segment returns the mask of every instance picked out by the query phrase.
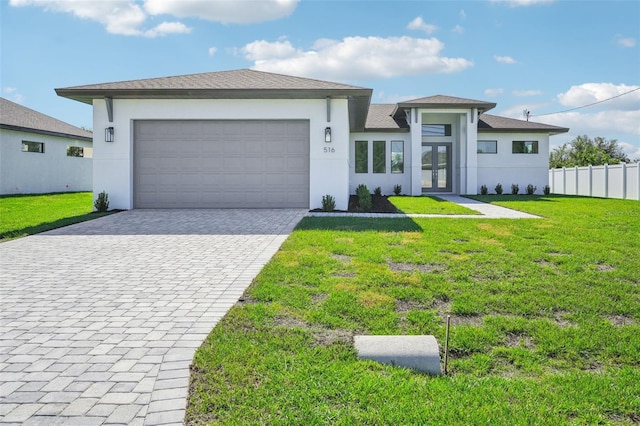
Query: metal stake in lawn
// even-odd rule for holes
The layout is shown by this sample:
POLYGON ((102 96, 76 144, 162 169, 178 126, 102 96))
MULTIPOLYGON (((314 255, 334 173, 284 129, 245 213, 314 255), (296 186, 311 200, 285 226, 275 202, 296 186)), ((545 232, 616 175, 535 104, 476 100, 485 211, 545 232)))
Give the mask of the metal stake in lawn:
POLYGON ((445 355, 444 362, 444 374, 447 375, 448 371, 448 347, 449 339, 450 319, 450 315, 447 315, 446 331, 445 342, 445 348, 444 353, 445 351, 444 357, 445 355))

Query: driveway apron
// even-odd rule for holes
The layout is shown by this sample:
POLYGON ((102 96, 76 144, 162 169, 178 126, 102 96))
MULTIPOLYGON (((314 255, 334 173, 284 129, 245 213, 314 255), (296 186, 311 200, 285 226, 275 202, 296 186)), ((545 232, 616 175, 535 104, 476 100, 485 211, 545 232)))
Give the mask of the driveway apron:
POLYGON ((117 424, 140 425, 183 424, 191 363, 195 351, 215 325, 235 303, 264 265, 271 258, 306 211, 302 210, 133 210, 0 244, 1 311, 0 316, 0 423, 35 425, 75 424, 82 425, 117 424))

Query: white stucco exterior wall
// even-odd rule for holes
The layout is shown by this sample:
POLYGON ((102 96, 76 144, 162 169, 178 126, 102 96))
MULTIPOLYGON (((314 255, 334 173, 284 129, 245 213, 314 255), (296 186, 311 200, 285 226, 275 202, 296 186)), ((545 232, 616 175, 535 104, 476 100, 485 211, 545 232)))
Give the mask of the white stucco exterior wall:
POLYGON ((92 157, 67 157, 67 146, 78 146, 88 148, 84 154, 90 154, 91 142, 68 138, 28 132, 0 129, 0 194, 38 193, 92 191, 92 157), (44 153, 22 152, 22 141, 26 141, 44 143, 44 153))
POLYGON ((336 209, 347 209, 349 190, 349 136, 348 105, 346 99, 331 99, 331 121, 327 122, 327 105, 325 99, 259 100, 219 99, 159 99, 139 100, 113 99, 113 123, 109 122, 104 99, 95 99, 93 103, 94 143, 93 185, 95 194, 105 190, 109 195, 110 207, 116 209, 133 209, 133 124, 135 120, 159 120, 190 119, 197 120, 234 119, 239 120, 252 119, 269 120, 303 119, 310 121, 310 188, 309 205, 311 209, 321 207, 322 196, 329 193, 336 198, 336 209), (103 140, 105 127, 114 127, 115 141, 109 144, 103 140), (331 127, 332 143, 324 143, 325 127, 331 127))
POLYGON ((349 194, 355 194, 356 187, 360 184, 365 184, 373 194, 375 187, 380 187, 383 195, 393 195, 394 186, 398 184, 402 186, 402 194, 411 194, 411 166, 412 150, 411 137, 410 133, 405 132, 401 133, 395 132, 363 132, 361 133, 352 133, 350 139, 349 188, 349 194), (355 173, 355 141, 368 141, 368 163, 369 169, 367 173, 355 173), (402 141, 404 144, 404 173, 391 173, 391 141, 402 141), (385 141, 386 156, 385 173, 373 173, 373 141, 385 141))
POLYGON ((497 141, 497 154, 478 154, 478 176, 476 193, 480 193, 480 186, 486 185, 490 194, 495 192, 494 188, 498 183, 502 184, 503 189, 506 194, 510 193, 512 184, 518 184, 521 193, 525 193, 527 184, 531 184, 537 187, 536 193, 542 193, 544 186, 548 184, 549 135, 542 133, 499 133, 479 132, 478 141, 493 140, 497 141), (512 141, 538 141, 538 154, 512 154, 512 141))

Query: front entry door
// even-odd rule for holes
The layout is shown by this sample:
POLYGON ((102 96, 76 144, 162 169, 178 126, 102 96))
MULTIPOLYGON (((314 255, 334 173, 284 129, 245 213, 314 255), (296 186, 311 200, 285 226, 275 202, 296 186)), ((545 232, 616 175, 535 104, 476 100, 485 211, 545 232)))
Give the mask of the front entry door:
POLYGON ((422 192, 452 192, 452 143, 422 143, 422 192))

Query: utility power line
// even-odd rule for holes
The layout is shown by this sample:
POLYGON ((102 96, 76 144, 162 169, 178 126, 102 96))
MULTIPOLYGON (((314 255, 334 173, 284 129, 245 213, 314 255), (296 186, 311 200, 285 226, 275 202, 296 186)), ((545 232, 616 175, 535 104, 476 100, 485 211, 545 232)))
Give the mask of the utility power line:
POLYGON ((527 114, 527 121, 529 117, 536 117, 549 115, 563 113, 572 111, 588 107, 595 105, 612 100, 639 90, 640 90, 640 87, 639 87, 626 92, 600 101, 585 105, 569 109, 556 112, 541 114, 527 114))

